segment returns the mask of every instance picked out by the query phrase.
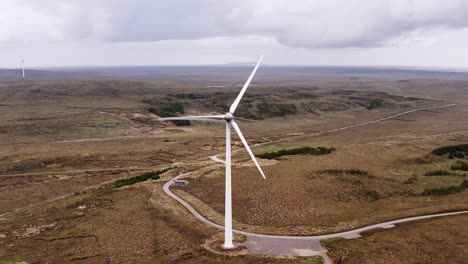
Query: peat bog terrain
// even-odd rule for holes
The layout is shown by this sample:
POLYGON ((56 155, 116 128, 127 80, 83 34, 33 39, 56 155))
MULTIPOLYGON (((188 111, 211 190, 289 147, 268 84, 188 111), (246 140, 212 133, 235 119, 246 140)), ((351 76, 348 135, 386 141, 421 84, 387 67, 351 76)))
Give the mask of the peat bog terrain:
MULTIPOLYGON (((238 83, 248 74, 249 68, 235 67, 231 69, 185 69, 185 75, 168 70, 148 70, 138 79, 122 74, 38 71, 26 82, 16 82, 10 73, 0 73, 0 210, 0 263, 175 263, 321 263, 320 257, 303 258, 297 257, 280 258, 247 254, 244 249, 232 254, 221 254, 211 247, 223 234, 197 221, 180 205, 162 192, 164 182, 184 172, 191 172, 186 187, 172 187, 173 191, 213 222, 223 224, 224 202, 224 168, 207 157, 224 153, 224 126, 215 122, 160 122, 157 117, 224 113, 239 91, 238 83)), ((268 179, 263 180, 251 163, 239 139, 233 137, 233 208, 234 228, 256 233, 290 235, 308 235, 332 233, 404 217, 468 209, 468 150, 468 81, 465 76, 430 72, 392 72, 340 71, 330 74, 310 69, 280 69, 266 67, 248 90, 239 107, 239 123, 268 179), (367 122, 417 109, 421 110, 377 122, 367 122)), ((332 259, 338 263, 429 263, 435 259, 442 263, 460 263, 468 257, 465 244, 466 216, 460 215, 399 225, 392 229, 366 233, 361 239, 324 241, 332 259), (417 252, 424 252, 416 259, 417 252)))

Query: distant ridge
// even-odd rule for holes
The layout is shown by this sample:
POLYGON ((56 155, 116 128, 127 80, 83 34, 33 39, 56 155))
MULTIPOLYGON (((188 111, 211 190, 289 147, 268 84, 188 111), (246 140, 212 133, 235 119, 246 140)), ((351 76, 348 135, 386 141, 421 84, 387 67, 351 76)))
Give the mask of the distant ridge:
MULTIPOLYGON (((323 65, 299 64, 295 65, 291 64, 263 64, 263 68, 289 68, 287 69, 295 68, 323 70, 355 71, 397 71, 420 72, 458 73, 464 74, 468 73, 468 68, 444 67, 403 66, 383 65, 323 65)), ((167 65, 163 64, 143 65, 113 65, 109 66, 105 65, 79 66, 31 66, 27 68, 30 70, 62 71, 104 70, 133 69, 146 69, 167 67, 168 68, 193 67, 253 67, 256 62, 228 62, 230 63, 216 64, 177 64, 167 65)), ((18 70, 18 68, 8 68, 0 67, 0 71, 5 71, 18 70)))

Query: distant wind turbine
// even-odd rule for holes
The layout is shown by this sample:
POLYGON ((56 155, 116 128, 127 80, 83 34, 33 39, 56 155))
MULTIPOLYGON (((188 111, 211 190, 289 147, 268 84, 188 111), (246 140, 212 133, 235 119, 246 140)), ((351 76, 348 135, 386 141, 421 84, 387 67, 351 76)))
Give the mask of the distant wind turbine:
POLYGON ((159 120, 165 121, 180 120, 206 120, 210 121, 217 120, 224 120, 226 123, 226 149, 225 172, 225 234, 223 247, 229 249, 234 247, 233 242, 232 219, 232 203, 231 170, 231 127, 233 127, 259 171, 265 180, 265 174, 264 174, 240 129, 236 122, 234 120, 234 114, 243 96, 263 59, 263 55, 256 65, 248 79, 237 97, 231 106, 229 111, 223 115, 197 116, 176 117, 160 118, 159 120))
POLYGON ((25 78, 25 73, 24 64, 24 60, 21 61, 22 69, 22 77, 24 81, 25 78))

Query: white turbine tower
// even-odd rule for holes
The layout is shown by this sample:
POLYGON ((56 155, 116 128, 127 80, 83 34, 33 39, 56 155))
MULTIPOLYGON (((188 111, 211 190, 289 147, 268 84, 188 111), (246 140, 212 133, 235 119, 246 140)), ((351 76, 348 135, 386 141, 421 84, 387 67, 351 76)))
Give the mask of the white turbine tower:
POLYGON ((22 77, 24 81, 25 78, 25 73, 24 64, 24 60, 21 61, 22 69, 22 77))
POLYGON ((234 114, 238 105, 263 59, 263 55, 255 66, 255 67, 239 94, 231 106, 229 112, 223 115, 199 116, 173 117, 158 119, 163 121, 178 120, 224 120, 226 123, 226 149, 225 172, 225 238, 223 248, 233 248, 232 214, 231 179, 231 127, 233 127, 262 176, 265 180, 265 176, 241 131, 234 119, 234 114))

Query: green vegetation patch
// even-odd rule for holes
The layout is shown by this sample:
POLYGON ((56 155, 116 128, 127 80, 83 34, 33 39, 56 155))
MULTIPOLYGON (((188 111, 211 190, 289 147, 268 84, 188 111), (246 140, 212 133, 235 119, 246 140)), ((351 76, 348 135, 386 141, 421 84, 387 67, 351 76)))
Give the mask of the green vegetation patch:
POLYGON ((322 173, 336 175, 340 175, 344 173, 344 170, 340 169, 327 169, 325 170, 319 171, 319 173, 322 173))
POLYGON ((426 189, 423 191, 421 195, 424 196, 442 196, 449 195, 461 192, 468 188, 468 181, 466 180, 459 185, 457 186, 452 186, 440 188, 426 189))
POLYGON ((383 99, 377 98, 360 97, 356 96, 351 96, 347 98, 353 101, 359 105, 366 108, 367 110, 371 110, 379 107, 382 106, 385 101, 383 99))
POLYGON ((433 150, 432 154, 440 156, 446 155, 450 158, 463 158, 468 155, 468 144, 462 144, 460 145, 455 145, 438 148, 433 150))
MULTIPOLYGON (((259 87, 245 94, 243 100, 241 100, 236 116, 249 119, 261 120, 267 118, 281 117, 300 114, 309 114, 320 115, 320 112, 341 111, 345 111, 356 108, 363 108, 371 110, 377 108, 384 108, 405 107, 413 105, 414 99, 390 95, 382 92, 342 91, 321 91, 316 87, 291 87, 287 87, 263 88, 259 87)), ((240 89, 234 86, 228 88, 204 90, 187 90, 184 92, 170 92, 165 95, 152 98, 148 98, 142 102, 151 106, 150 111, 162 117, 179 116, 182 112, 183 106, 190 106, 191 109, 196 109, 201 112, 228 112, 230 106, 237 96, 240 89)), ((178 122, 177 120, 176 124, 181 125, 188 125, 188 122, 178 122)))
POLYGON ((163 169, 151 172, 144 173, 137 176, 132 177, 124 179, 118 180, 111 184, 112 188, 117 188, 128 185, 132 185, 136 183, 143 182, 150 179, 155 180, 159 179, 161 174, 168 171, 173 168, 166 168, 164 169, 163 169))
POLYGON ((359 196, 364 199, 368 201, 375 201, 380 199, 380 196, 378 192, 366 189, 363 189, 359 191, 359 196))
POLYGON ((280 116, 290 115, 295 114, 298 112, 296 106, 293 104, 273 103, 269 103, 263 102, 257 104, 257 107, 260 112, 266 113, 273 117, 280 116))
POLYGON ((278 151, 272 152, 267 152, 260 154, 257 155, 257 157, 267 159, 274 159, 278 158, 282 156, 291 155, 323 155, 328 154, 336 150, 335 148, 331 147, 332 148, 320 147, 299 147, 301 148, 286 149, 282 149, 278 151))
POLYGON ((197 93, 177 93, 179 94, 175 94, 175 97, 182 99, 188 99, 192 100, 195 99, 199 99, 210 98, 211 96, 207 94, 197 93))
POLYGON ((322 246, 327 247, 337 242, 345 240, 345 238, 339 237, 334 237, 336 238, 332 238, 321 240, 320 243, 322 246))
POLYGON ((461 161, 457 161, 456 163, 451 166, 451 170, 457 170, 468 171, 468 163, 466 162, 461 161))
MULTIPOLYGON (((148 108, 148 111, 161 117, 176 117, 180 115, 180 114, 184 114, 185 112, 184 106, 180 103, 176 102, 158 103, 156 101, 152 100, 143 100, 143 103, 153 105, 152 107, 148 108)), ((173 122, 175 125, 180 126, 189 126, 191 125, 190 121, 186 120, 174 120, 170 122, 173 122)))
POLYGON ((428 171, 424 173, 424 176, 447 176, 452 174, 448 171, 444 170, 431 170, 433 171, 428 171))
POLYGON ((156 104, 151 101, 144 100, 143 102, 154 105, 147 110, 153 113, 162 117, 174 117, 178 115, 178 114, 182 114, 186 112, 182 104, 174 102, 166 103, 156 104))
POLYGON ((349 169, 345 170, 339 169, 326 169, 328 170, 323 170, 319 172, 322 173, 337 175, 346 174, 361 176, 367 176, 370 174, 366 171, 365 171, 357 169, 349 169))

